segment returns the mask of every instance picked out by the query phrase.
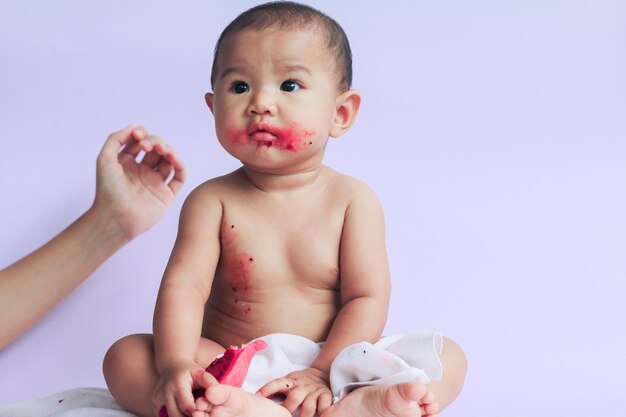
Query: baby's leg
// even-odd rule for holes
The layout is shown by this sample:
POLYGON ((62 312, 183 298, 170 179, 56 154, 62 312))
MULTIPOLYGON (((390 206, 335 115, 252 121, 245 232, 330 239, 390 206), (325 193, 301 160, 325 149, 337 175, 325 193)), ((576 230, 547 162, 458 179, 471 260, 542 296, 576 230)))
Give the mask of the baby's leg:
MULTIPOLYGON (((158 410, 152 402, 153 392, 159 377, 155 365, 153 336, 148 334, 139 334, 128 336, 119 340, 110 348, 105 357, 103 365, 104 376, 108 387, 116 401, 126 409, 142 417, 153 417, 158 410)), ((201 339, 196 360, 201 367, 206 368, 217 355, 223 353, 224 349, 216 343, 206 339, 201 339)))
POLYGON ((252 394, 239 388, 220 384, 216 384, 208 387, 203 397, 199 398, 196 402, 197 411, 193 413, 193 417, 206 417, 207 413, 222 417, 291 417, 291 413, 285 408, 271 400, 261 396, 252 394))
POLYGON ((321 417, 349 417, 353 416, 366 417, 404 417, 435 416, 438 410, 438 406, 434 401, 434 395, 428 389, 426 385, 416 382, 408 382, 391 386, 368 386, 356 389, 322 413, 321 417))
POLYGON ((434 394, 435 400, 439 406, 439 410, 443 410, 453 402, 460 393, 463 387, 467 370, 467 360, 465 354, 458 344, 452 340, 444 337, 440 358, 442 365, 443 372, 441 380, 429 382, 428 386, 429 390, 434 394))
POLYGON ((412 382, 390 386, 369 386, 357 389, 322 413, 322 417, 340 417, 356 415, 363 417, 382 417, 391 416, 398 417, 435 416, 437 412, 447 407, 459 394, 463 386, 467 365, 465 354, 454 341, 444 338, 442 350, 440 357, 443 369, 442 379, 425 385, 417 382, 412 382))

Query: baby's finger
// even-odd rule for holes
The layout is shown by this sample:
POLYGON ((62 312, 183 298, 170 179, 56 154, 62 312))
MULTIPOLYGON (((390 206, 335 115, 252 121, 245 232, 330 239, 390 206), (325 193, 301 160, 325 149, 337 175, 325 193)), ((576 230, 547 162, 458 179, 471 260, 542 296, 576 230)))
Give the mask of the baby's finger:
POLYGON ((290 391, 282 405, 288 410, 292 413, 294 413, 296 409, 300 406, 309 394, 308 388, 303 387, 297 387, 290 391))
POLYGON ((321 393, 317 391, 308 395, 304 400, 301 405, 300 417, 313 417, 317 410, 318 398, 321 393))
POLYGON ((292 378, 280 378, 273 380, 266 384, 256 392, 266 398, 279 393, 286 393, 295 387, 292 378))
POLYGON ((191 391, 187 389, 179 393, 176 399, 177 404, 179 409, 187 416, 191 415, 195 408, 195 400, 191 391))
POLYGON ((326 391, 321 394, 318 398, 317 404, 318 412, 321 413, 331 406, 332 404, 332 395, 330 392, 326 391))
POLYGON ((167 413, 169 417, 184 417, 184 416, 179 409, 178 405, 174 397, 168 397, 166 400, 165 405, 167 413))
POLYGON ((439 407, 438 403, 434 402, 430 403, 421 405, 422 412, 424 416, 430 416, 434 417, 436 416, 438 411, 439 411, 439 407))
POLYGON ((204 369, 192 375, 194 387, 198 388, 202 388, 207 389, 210 385, 219 384, 216 378, 204 369))
POLYGON ((161 413, 161 409, 165 409, 165 398, 161 390, 157 389, 153 392, 152 397, 152 403, 154 411, 154 415, 158 415, 158 416, 162 415, 161 413))
POLYGON ((196 410, 209 412, 211 407, 211 405, 207 399, 202 396, 197 398, 195 404, 196 410))

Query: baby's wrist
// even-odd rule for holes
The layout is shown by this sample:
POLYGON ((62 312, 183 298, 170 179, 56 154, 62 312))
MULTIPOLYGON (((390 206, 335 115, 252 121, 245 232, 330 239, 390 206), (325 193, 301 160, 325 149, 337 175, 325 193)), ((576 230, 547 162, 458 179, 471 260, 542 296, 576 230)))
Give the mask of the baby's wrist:
POLYGON ((319 366, 314 363, 312 364, 311 364, 309 368, 309 372, 313 373, 315 376, 327 382, 329 382, 330 378, 329 376, 330 372, 330 365, 327 370, 325 367, 321 367, 319 366))

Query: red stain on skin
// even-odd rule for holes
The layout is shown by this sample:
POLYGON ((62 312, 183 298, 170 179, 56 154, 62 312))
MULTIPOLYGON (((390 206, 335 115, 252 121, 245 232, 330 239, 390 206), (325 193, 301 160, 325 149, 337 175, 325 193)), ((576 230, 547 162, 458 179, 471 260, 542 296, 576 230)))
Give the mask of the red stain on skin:
POLYGON ((249 254, 245 252, 241 252, 235 255, 230 264, 230 274, 229 285, 235 293, 246 293, 250 291, 251 287, 251 275, 255 266, 253 257, 249 254))
POLYGON ((232 292, 233 297, 233 301, 229 308, 230 314, 249 314, 252 308, 244 302, 241 302, 240 298, 245 299, 246 295, 251 291, 252 287, 251 281, 253 272, 255 268, 255 259, 250 253, 239 251, 236 244, 237 236, 236 226, 232 223, 223 223, 220 232, 220 239, 223 252, 223 266, 228 277, 228 285, 232 292))
POLYGON ((229 309, 231 313, 231 314, 236 315, 242 313, 246 315, 250 313, 252 310, 251 306, 244 304, 246 303, 237 304, 239 300, 235 300, 235 304, 231 305, 229 309))
POLYGON ((258 148, 262 147, 275 148, 292 152, 298 152, 314 143, 306 139, 315 134, 315 132, 306 130, 295 123, 293 123, 283 128, 278 127, 265 123, 254 124, 250 129, 236 130, 226 130, 229 137, 237 146, 243 146, 252 143, 256 143, 258 148))

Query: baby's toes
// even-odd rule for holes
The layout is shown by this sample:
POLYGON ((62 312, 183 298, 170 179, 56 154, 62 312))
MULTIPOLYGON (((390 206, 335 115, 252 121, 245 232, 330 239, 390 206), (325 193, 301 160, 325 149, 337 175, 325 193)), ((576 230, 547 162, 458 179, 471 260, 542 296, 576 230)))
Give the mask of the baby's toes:
POLYGON ((429 417, 436 417, 439 410, 439 404, 435 402, 431 402, 431 403, 421 405, 420 407, 422 411, 422 416, 429 417))

